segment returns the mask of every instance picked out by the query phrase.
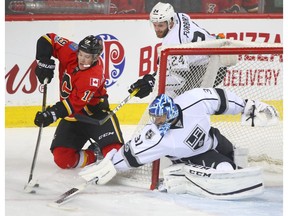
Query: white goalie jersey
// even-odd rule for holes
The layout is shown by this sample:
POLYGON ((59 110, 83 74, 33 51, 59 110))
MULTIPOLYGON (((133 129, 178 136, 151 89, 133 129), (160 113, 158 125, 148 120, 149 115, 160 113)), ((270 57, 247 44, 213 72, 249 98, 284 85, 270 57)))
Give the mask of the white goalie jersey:
POLYGON ((178 121, 172 125, 169 131, 163 136, 161 136, 157 127, 153 124, 149 124, 145 126, 141 133, 135 136, 122 147, 114 156, 112 161, 116 169, 122 171, 127 170, 133 167, 138 167, 161 158, 167 156, 173 160, 177 160, 182 158, 186 158, 201 154, 211 149, 216 149, 218 141, 209 135, 210 125, 210 115, 219 114, 237 114, 243 112, 245 105, 245 101, 233 93, 222 89, 204 88, 206 89, 196 88, 185 93, 175 98, 174 101, 179 107, 180 111, 180 117, 178 121))
MULTIPOLYGON (((164 190, 170 193, 188 193, 216 199, 236 199, 254 196, 262 193, 264 188, 261 168, 257 167, 252 167, 236 170, 225 167, 216 168, 200 164, 190 163, 190 160, 209 151, 214 152, 218 151, 218 145, 221 146, 223 140, 218 143, 218 138, 215 133, 211 133, 210 118, 211 115, 242 114, 242 120, 252 123, 251 126, 268 126, 275 123, 279 116, 275 108, 262 102, 249 100, 244 100, 232 92, 217 88, 195 88, 175 98, 174 103, 178 107, 179 115, 173 122, 169 130, 162 136, 158 128, 155 124, 147 124, 138 135, 135 136, 118 150, 114 149, 105 156, 104 160, 97 165, 92 165, 83 170, 80 174, 87 182, 97 179, 96 184, 104 184, 109 181, 116 175, 117 171, 124 171, 144 165, 167 156, 168 158, 177 163, 163 170, 164 179, 163 184, 164 190), (189 164, 184 163, 185 159, 188 159, 189 164), (219 183, 225 180, 225 184, 219 183)), ((217 165, 225 165, 226 161, 217 165)))

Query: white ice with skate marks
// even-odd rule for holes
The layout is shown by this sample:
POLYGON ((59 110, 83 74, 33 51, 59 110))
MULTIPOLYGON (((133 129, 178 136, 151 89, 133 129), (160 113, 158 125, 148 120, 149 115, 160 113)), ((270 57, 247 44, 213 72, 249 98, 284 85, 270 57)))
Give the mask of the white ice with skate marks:
MULTIPOLYGON (((28 181, 30 169, 37 137, 38 128, 5 129, 5 170, 5 215, 10 216, 19 215, 40 216, 62 215, 60 216, 73 215, 78 215, 93 216, 98 215, 105 216, 124 215, 151 216, 155 215, 176 216, 174 215, 189 216, 194 215, 201 216, 218 215, 224 216, 228 215, 241 216, 245 215, 262 216, 272 216, 283 215, 283 187, 266 187, 264 194, 258 197, 237 201, 220 201, 196 197, 189 195, 178 195, 162 193, 135 187, 131 187, 117 184, 115 179, 106 185, 90 185, 78 194, 71 200, 63 205, 59 208, 52 208, 47 205, 57 200, 60 195, 73 187, 84 182, 77 176, 80 169, 72 170, 61 170, 54 164, 52 155, 49 150, 50 144, 55 128, 53 127, 46 127, 43 132, 33 177, 39 184, 35 194, 25 193, 24 188, 28 181)), ((123 132, 128 139, 133 130, 133 126, 122 126, 123 132)))

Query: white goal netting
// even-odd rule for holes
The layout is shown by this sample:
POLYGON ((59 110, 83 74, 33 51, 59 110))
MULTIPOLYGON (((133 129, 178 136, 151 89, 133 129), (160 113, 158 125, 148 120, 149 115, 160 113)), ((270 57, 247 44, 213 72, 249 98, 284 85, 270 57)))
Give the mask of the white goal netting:
MULTIPOLYGON (((283 66, 283 48, 282 44, 275 44, 237 41, 233 40, 222 39, 219 40, 185 44, 172 47, 162 47, 159 51, 160 61, 157 80, 158 86, 155 87, 153 94, 157 95, 164 92, 173 98, 178 95, 190 89, 198 87, 212 87, 223 88, 231 90, 244 99, 251 99, 263 101, 276 107, 280 115, 280 121, 278 125, 266 127, 253 127, 241 126, 240 115, 236 116, 212 116, 211 118, 213 127, 217 127, 235 146, 248 149, 248 156, 249 166, 258 165, 271 172, 279 173, 283 173, 283 66)), ((152 170, 155 166, 151 164, 125 173, 125 178, 132 179, 136 185, 151 185, 151 175, 154 176, 153 181, 157 181, 159 174, 156 167, 156 174, 151 174, 152 170)), ((139 129, 150 120, 147 111, 139 122, 138 129, 139 129)), ((152 182, 152 189, 157 182, 152 182)))

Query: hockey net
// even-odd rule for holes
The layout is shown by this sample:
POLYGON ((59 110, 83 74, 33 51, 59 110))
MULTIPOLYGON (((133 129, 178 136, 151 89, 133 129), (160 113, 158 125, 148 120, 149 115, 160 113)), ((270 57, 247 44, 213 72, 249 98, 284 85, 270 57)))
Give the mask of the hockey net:
MULTIPOLYGON (((278 125, 266 127, 257 127, 241 126, 241 115, 233 116, 211 116, 212 126, 217 128, 234 144, 236 148, 243 148, 248 149, 248 158, 249 166, 261 166, 266 170, 270 172, 279 173, 283 172, 283 66, 283 48, 282 44, 275 44, 252 42, 247 42, 224 39, 220 40, 199 42, 170 47, 163 47, 159 50, 160 64, 159 64, 157 81, 158 85, 154 91, 153 97, 161 93, 165 93, 174 98, 178 95, 190 89, 198 87, 214 87, 227 89, 232 91, 244 99, 260 100, 276 107, 280 115, 280 121, 278 125)), ((156 187, 161 168, 161 163, 164 159, 152 163, 130 171, 123 174, 126 178, 125 182, 134 182, 136 186, 150 187, 151 190, 156 187)), ((137 130, 141 129, 149 120, 148 112, 146 111, 139 122, 137 130)))

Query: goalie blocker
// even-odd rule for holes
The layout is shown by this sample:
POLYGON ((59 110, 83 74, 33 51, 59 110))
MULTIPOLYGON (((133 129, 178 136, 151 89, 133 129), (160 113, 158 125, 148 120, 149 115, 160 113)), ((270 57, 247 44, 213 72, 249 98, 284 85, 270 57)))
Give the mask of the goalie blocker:
POLYGON ((260 167, 251 167, 237 170, 227 171, 221 171, 211 168, 193 164, 186 165, 184 164, 176 164, 178 165, 173 165, 163 170, 164 180, 162 188, 164 187, 168 193, 174 193, 181 194, 186 193, 198 196, 222 200, 231 200, 247 198, 261 194, 264 189, 262 170, 260 167))

